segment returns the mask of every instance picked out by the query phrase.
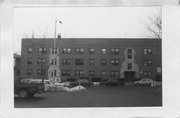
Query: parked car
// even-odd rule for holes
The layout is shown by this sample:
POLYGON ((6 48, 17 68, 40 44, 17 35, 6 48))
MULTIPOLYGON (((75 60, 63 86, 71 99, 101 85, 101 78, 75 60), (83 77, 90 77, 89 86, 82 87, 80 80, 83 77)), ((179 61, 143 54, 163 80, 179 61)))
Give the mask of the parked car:
POLYGON ((44 92, 45 87, 44 83, 40 82, 42 83, 34 82, 31 83, 29 80, 26 80, 22 81, 24 80, 17 82, 14 83, 14 94, 18 94, 19 96, 19 97, 23 98, 32 97, 37 93, 41 93, 44 92))
POLYGON ((70 85, 74 87, 74 86, 78 86, 79 84, 83 86, 91 86, 92 84, 93 83, 86 79, 80 79, 74 82, 70 82, 70 85))
POLYGON ((143 85, 151 85, 152 82, 156 82, 155 81, 149 78, 144 78, 138 81, 136 81, 135 80, 134 85, 138 86, 143 85))
POLYGON ((116 79, 110 79, 106 81, 105 84, 105 85, 110 86, 117 86, 118 84, 118 80, 116 79))

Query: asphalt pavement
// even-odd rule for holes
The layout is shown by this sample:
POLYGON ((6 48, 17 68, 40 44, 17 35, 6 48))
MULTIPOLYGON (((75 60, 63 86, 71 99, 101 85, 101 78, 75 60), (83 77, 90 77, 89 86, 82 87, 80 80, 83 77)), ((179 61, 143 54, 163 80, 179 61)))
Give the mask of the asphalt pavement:
POLYGON ((40 94, 36 94, 33 98, 28 98, 24 99, 16 97, 15 98, 14 103, 14 107, 17 108, 50 108, 57 107, 55 108, 68 107, 153 107, 158 107, 162 106, 162 89, 158 87, 140 86, 120 86, 110 87, 106 86, 104 87, 89 87, 88 86, 87 91, 73 92, 48 92, 40 94))

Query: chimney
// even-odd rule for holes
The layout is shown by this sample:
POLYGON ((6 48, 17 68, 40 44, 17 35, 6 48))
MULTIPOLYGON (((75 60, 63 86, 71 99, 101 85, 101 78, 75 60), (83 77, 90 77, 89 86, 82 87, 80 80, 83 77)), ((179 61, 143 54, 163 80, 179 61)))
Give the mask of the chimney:
POLYGON ((61 39, 61 34, 59 32, 57 38, 60 39, 61 39))

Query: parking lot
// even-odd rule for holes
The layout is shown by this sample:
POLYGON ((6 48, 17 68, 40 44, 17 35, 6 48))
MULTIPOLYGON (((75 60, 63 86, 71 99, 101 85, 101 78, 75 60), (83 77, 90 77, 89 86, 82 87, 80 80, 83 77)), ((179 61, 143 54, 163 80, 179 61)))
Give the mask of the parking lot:
POLYGON ((143 107, 158 106, 162 106, 162 89, 158 87, 142 86, 100 86, 98 87, 89 87, 88 86, 87 91, 71 92, 48 92, 40 94, 35 94, 34 98, 30 98, 24 99, 16 97, 14 102, 15 108, 41 108, 62 107, 143 107))

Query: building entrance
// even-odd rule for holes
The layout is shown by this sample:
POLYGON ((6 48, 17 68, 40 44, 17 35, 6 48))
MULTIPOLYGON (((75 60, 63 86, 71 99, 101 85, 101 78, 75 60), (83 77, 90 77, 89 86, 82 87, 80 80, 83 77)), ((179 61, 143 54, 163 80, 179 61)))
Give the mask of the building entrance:
POLYGON ((125 81, 131 81, 135 80, 135 71, 125 71, 124 73, 125 81))

